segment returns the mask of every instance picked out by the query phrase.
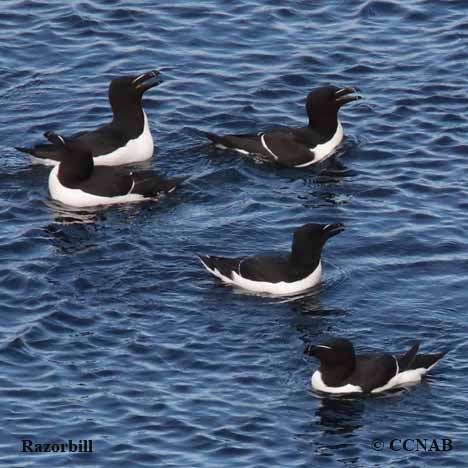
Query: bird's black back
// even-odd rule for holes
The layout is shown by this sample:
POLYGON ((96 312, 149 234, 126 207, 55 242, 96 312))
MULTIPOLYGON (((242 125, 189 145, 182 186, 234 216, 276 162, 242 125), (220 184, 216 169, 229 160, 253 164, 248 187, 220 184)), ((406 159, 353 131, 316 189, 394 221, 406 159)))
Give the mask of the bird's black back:
POLYGON ((263 281, 272 283, 285 282, 291 283, 303 279, 315 270, 308 265, 306 266, 292 262, 290 256, 256 256, 244 259, 240 265, 240 273, 242 277, 256 281, 263 281))
MULTIPOLYGON (((129 172, 117 167, 101 166, 95 166, 93 171, 87 178, 67 187, 78 189, 94 195, 106 197, 112 197, 124 195, 130 192, 133 184, 132 178, 129 172)), ((64 181, 60 179, 60 180, 63 185, 64 181)))
POLYGON ((68 139, 73 142, 78 143, 81 147, 89 149, 95 157, 108 154, 126 145, 128 141, 128 138, 123 131, 112 123, 109 123, 98 128, 98 129, 91 131, 84 131, 73 135, 73 136, 68 139))

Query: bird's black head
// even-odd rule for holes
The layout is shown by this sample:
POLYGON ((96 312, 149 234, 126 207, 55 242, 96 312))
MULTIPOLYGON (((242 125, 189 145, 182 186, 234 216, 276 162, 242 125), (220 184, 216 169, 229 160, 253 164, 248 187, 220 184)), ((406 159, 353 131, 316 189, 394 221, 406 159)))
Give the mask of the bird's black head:
POLYGON ((158 77, 161 73, 157 70, 152 70, 139 75, 125 76, 121 76, 113 79, 109 86, 109 98, 111 102, 124 98, 131 98, 137 100, 143 96, 144 92, 162 83, 162 81, 158 77))
POLYGON ((316 345, 308 345, 305 350, 304 353, 308 355, 313 356, 320 360, 321 365, 328 367, 339 367, 345 365, 354 365, 355 357, 355 353, 353 345, 347 338, 333 338, 323 343, 316 345))
POLYGON ((339 88, 332 85, 321 87, 311 91, 307 96, 306 107, 310 126, 319 128, 333 124, 336 126, 337 118, 337 114, 340 107, 347 103, 361 99, 359 95, 353 94, 357 90, 352 87, 345 87, 339 88))
POLYGON ((125 76, 121 76, 113 79, 109 86, 109 100, 115 117, 131 113, 133 109, 137 109, 141 111, 141 102, 143 94, 148 90, 158 85, 163 82, 158 77, 161 72, 154 70, 139 75, 125 76))
POLYGON ((330 224, 323 224, 309 223, 298 228, 294 231, 292 249, 292 255, 293 259, 301 263, 307 263, 310 261, 319 261, 322 248, 326 241, 330 238, 344 230, 344 225, 340 223, 330 224), (318 260, 316 257, 318 254, 318 260))
POLYGON ((94 167, 93 160, 93 156, 91 151, 84 147, 79 142, 72 140, 68 140, 62 136, 53 132, 49 131, 43 134, 49 141, 59 148, 63 155, 63 159, 60 164, 58 170, 58 178, 62 184, 73 189, 75 185, 87 179, 91 176, 94 167))

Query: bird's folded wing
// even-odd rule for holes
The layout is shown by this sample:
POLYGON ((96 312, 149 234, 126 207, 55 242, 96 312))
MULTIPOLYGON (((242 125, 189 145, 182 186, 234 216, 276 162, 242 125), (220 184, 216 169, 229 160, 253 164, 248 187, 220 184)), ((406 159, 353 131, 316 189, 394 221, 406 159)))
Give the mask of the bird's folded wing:
POLYGON ((302 279, 300 273, 295 271, 293 267, 289 263, 286 258, 271 256, 260 256, 256 257, 250 257, 245 259, 240 263, 239 272, 242 277, 254 281, 262 281, 272 283, 277 283, 285 281, 290 282, 296 281, 302 279))
POLYGON ((261 142, 264 148, 269 154, 272 159, 279 164, 289 167, 293 167, 313 162, 315 156, 313 150, 307 143, 292 132, 279 132, 265 133, 261 135, 261 142))
POLYGON ((92 150, 94 157, 111 153, 119 148, 124 147, 128 142, 123 133, 109 125, 105 125, 93 131, 84 131, 73 135, 70 139, 81 142, 79 143, 92 150))
POLYGON ((74 188, 78 188, 88 193, 99 196, 108 197, 113 197, 125 195, 129 193, 134 183, 132 177, 129 173, 123 171, 116 167, 102 166, 95 166, 91 177, 74 188))
POLYGON ((396 360, 392 355, 385 353, 374 353, 370 354, 363 354, 356 357, 356 367, 349 383, 361 386, 363 392, 369 392, 374 389, 384 386, 388 381, 396 375, 398 369, 396 360))

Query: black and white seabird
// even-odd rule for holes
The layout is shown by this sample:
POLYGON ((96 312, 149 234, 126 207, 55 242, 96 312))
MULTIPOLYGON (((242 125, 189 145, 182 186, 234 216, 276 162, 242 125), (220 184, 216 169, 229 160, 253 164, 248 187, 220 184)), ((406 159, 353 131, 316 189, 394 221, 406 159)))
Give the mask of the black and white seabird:
POLYGON ((94 166, 92 154, 89 149, 82 147, 79 140, 68 140, 52 132, 46 132, 45 135, 48 140, 61 150, 64 159, 56 166, 52 170, 49 177, 49 190, 52 198, 64 204, 75 207, 87 207, 119 203, 137 202, 150 198, 154 198, 165 192, 172 192, 183 179, 165 179, 157 175, 152 171, 143 171, 134 173, 123 167, 94 166))
MULTIPOLYGON (((89 150, 93 154, 95 165, 106 165, 113 166, 140 162, 151 158, 154 151, 154 145, 147 117, 142 107, 142 99, 144 92, 163 82, 158 79, 159 71, 153 70, 136 76, 123 76, 113 79, 109 86, 109 99, 113 115, 113 121, 94 130, 81 132, 67 138, 67 140, 79 143, 82 148, 89 150)), ((62 147, 54 144, 40 144, 31 148, 17 147, 18 150, 32 155, 34 161, 47 165, 55 165, 64 159, 64 153, 62 147)))
POLYGON ((354 393, 379 393, 387 390, 421 382, 422 377, 444 356, 445 352, 434 354, 417 354, 419 347, 419 342, 405 353, 401 354, 379 353, 368 353, 356 355, 353 345, 347 338, 334 338, 319 345, 310 345, 306 347, 305 354, 313 356, 320 360, 320 368, 312 374, 311 383, 313 388, 322 392, 339 394, 354 393))
POLYGON ((306 109, 309 119, 308 126, 297 128, 283 127, 274 129, 270 131, 251 134, 221 136, 211 133, 207 133, 207 137, 215 143, 217 147, 224 149, 233 149, 245 154, 251 153, 261 155, 267 159, 281 166, 301 168, 315 164, 329 157, 343 140, 343 129, 338 117, 339 108, 347 103, 361 99, 361 97, 353 94, 356 90, 352 87, 339 88, 335 86, 324 86, 311 91, 308 95, 306 103, 306 109))
POLYGON ((260 293, 269 293, 275 295, 285 295, 296 294, 311 288, 320 282, 321 274, 321 252, 324 244, 331 237, 344 230, 344 226, 340 224, 311 224, 301 226, 294 231, 291 254, 281 256, 261 256, 230 258, 199 255, 200 260, 207 270, 227 284, 235 285, 248 290, 260 293))

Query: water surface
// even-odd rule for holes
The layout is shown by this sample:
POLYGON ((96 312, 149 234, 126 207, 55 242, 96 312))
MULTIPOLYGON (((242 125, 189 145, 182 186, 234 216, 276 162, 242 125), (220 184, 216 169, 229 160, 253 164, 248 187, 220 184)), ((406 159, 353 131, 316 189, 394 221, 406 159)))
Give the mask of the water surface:
POLYGON ((466 342, 467 227, 467 73, 468 4, 461 2, 357 0, 346 2, 252 1, 83 1, 63 2, 3 0, 0 15, 0 116, 2 167, 0 174, 0 368, 0 465, 12 467, 114 466, 151 467, 299 467, 312 466, 387 467, 466 466, 468 416, 466 386, 468 346, 466 342), (161 67, 166 82, 148 93, 144 103, 157 141, 157 157, 145 165, 169 174, 191 176, 184 188, 159 202, 81 212, 65 210, 48 199, 46 168, 33 165, 12 147, 39 142, 45 129, 70 133, 99 125, 108 119, 107 86, 112 76, 139 72, 161 67), (213 151, 202 132, 244 132, 279 124, 303 124, 305 94, 316 85, 357 85, 365 99, 342 110, 341 117, 347 138, 336 156, 314 170, 280 170, 228 152, 213 151), (403 350, 419 338, 425 351, 451 350, 429 379, 417 387, 381 397, 341 400, 321 397, 309 389, 309 379, 317 363, 303 355, 304 345, 334 334, 350 337, 360 350, 403 350), (197 252, 230 255, 288 250, 294 228, 307 222, 344 222, 347 230, 327 243, 324 255, 324 282, 315 293, 293 301, 248 295, 219 284, 206 273, 193 255, 197 252), (455 449, 446 453, 373 451, 372 439, 451 437, 455 449), (95 454, 20 454, 22 437, 44 442, 93 438, 95 454))

